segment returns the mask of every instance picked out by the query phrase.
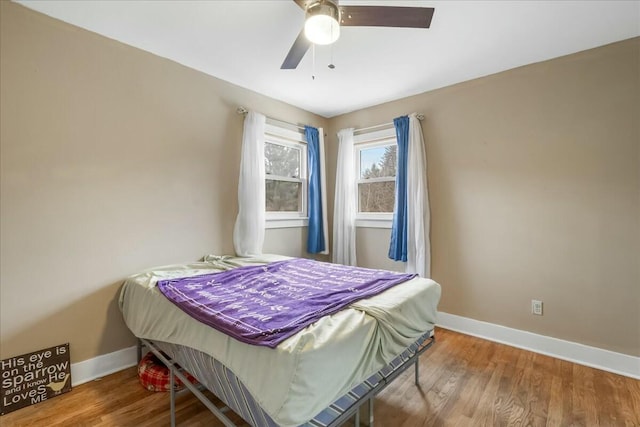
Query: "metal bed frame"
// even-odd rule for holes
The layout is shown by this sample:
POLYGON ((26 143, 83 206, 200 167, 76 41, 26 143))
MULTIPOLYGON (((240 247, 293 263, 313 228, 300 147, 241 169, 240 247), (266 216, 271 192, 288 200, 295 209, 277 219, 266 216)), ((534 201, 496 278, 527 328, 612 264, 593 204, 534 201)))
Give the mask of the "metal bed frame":
MULTIPOLYGON (((432 333, 431 336, 418 345, 416 351, 397 367, 392 370, 388 375, 382 377, 378 383, 332 421, 328 426, 337 427, 343 424, 351 417, 355 416, 354 425, 360 427, 360 408, 368 401, 368 426, 373 427, 374 423, 373 405, 375 396, 378 394, 413 364, 415 368, 415 385, 419 387, 419 356, 435 343, 435 337, 432 333)), ((175 360, 165 354, 150 340, 139 338, 138 343, 138 361, 142 356, 142 347, 146 347, 168 367, 170 374, 170 409, 171 427, 176 427, 175 394, 175 377, 179 378, 187 389, 192 392, 226 427, 238 427, 224 414, 232 409, 227 406, 218 407, 200 391, 204 386, 199 387, 191 383, 182 372, 182 369, 175 360)), ((220 397, 216 396, 226 404, 220 397)))

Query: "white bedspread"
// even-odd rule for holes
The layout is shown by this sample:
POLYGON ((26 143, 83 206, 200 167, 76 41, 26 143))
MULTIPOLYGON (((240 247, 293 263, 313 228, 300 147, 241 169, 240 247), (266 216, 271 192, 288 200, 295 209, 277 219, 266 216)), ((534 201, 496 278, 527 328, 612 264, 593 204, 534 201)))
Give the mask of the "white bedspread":
POLYGON ((244 384, 265 411, 279 424, 285 426, 298 425, 309 420, 339 397, 387 364, 420 336, 434 327, 441 289, 437 283, 429 279, 417 278, 396 286, 374 297, 360 301, 337 313, 323 318, 283 342, 274 349, 242 343, 190 317, 162 295, 156 286, 157 280, 206 274, 238 266, 277 261, 288 257, 264 254, 259 258, 206 257, 204 262, 158 267, 129 277, 121 288, 120 307, 127 325, 137 337, 185 345, 207 353, 227 366, 244 384))

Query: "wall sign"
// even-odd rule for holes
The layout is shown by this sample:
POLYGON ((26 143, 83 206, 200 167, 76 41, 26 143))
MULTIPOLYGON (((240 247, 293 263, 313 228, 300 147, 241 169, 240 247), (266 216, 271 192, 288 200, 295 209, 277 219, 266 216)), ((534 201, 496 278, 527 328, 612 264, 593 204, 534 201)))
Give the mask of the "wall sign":
POLYGON ((71 379, 69 343, 6 359, 0 361, 0 415, 46 400, 71 390, 71 379))

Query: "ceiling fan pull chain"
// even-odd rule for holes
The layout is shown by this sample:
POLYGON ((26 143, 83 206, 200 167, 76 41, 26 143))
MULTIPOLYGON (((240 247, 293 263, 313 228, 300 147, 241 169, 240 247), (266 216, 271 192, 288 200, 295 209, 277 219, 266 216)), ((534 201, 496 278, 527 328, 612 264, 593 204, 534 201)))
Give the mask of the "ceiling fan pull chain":
POLYGON ((312 45, 312 80, 315 80, 315 61, 316 57, 315 52, 316 52, 315 47, 317 45, 313 44, 312 45))
POLYGON ((335 67, 333 60, 333 56, 334 46, 333 43, 330 47, 330 63, 328 64, 328 68, 332 70, 336 68, 335 67))

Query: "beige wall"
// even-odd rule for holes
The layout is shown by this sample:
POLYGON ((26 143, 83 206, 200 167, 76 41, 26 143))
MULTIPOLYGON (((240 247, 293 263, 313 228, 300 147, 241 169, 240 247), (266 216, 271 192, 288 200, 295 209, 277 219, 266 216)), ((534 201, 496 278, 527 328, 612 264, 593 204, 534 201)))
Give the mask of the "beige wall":
MULTIPOLYGON (((73 363, 133 345, 133 338, 122 322, 115 300, 122 277, 153 265, 198 259, 206 253, 231 253, 242 123, 234 108, 243 105, 287 121, 312 124, 327 128, 329 195, 333 195, 337 129, 374 125, 413 111, 424 112, 432 212, 433 277, 443 285, 442 311, 640 356, 640 258, 639 43, 637 39, 522 68, 326 120, 147 53, 60 22, 8 2, 0 1, 0 174, 0 358, 70 341, 73 363), (529 314, 530 298, 544 299, 546 315, 536 318, 529 314)), ((389 230, 358 229, 358 253, 361 265, 397 269, 397 265, 385 258, 389 230)), ((301 255, 306 235, 304 228, 266 231, 265 251, 301 255)))
MULTIPOLYGON (((327 127, 325 119, 230 84, 153 55, 66 24, 6 1, 0 1, 0 79, 1 94, 0 289, 1 359, 65 342, 71 342, 72 363, 134 345, 134 340, 123 323, 115 301, 123 277, 150 266, 198 259, 207 253, 232 253, 232 231, 237 209, 237 184, 242 118, 234 112, 239 104, 288 121, 327 127)), ((268 230, 264 248, 301 255, 305 234, 299 230, 268 230)))
MULTIPOLYGON (((419 111, 427 116, 422 125, 426 143, 432 222, 432 275, 443 287, 441 311, 637 356, 640 352, 640 41, 638 38, 486 77, 333 118, 331 124, 328 164, 336 163, 336 130, 348 127, 358 128, 387 122, 400 115, 419 111), (530 315, 530 299, 544 300, 544 317, 530 315)), ((368 266, 399 267, 386 258, 389 230, 358 229, 358 263, 368 266)))

